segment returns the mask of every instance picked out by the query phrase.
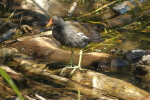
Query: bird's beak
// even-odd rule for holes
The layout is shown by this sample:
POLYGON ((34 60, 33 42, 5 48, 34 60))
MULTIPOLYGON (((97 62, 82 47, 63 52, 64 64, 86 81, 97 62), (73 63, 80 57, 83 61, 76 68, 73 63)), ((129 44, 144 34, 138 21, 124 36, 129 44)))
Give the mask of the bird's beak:
POLYGON ((47 27, 51 25, 52 25, 52 17, 46 26, 47 27))

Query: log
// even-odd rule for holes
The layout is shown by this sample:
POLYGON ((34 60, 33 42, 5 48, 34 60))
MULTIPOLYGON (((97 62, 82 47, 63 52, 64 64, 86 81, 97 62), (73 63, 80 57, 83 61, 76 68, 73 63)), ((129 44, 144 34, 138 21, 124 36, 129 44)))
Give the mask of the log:
MULTIPOLYGON (((58 62, 56 61, 68 62, 70 58, 71 52, 58 48, 58 45, 60 45, 50 34, 48 39, 48 37, 39 37, 39 34, 36 38, 36 36, 31 37, 33 36, 21 38, 19 39, 22 41, 11 44, 10 45, 10 46, 15 48, 22 53, 25 54, 32 56, 37 59, 41 60, 42 61, 53 61, 58 62)), ((104 53, 90 52, 88 53, 83 53, 82 64, 82 66, 87 66, 93 63, 93 62, 106 61, 111 59, 109 58, 113 58, 112 55, 104 53)), ((78 62, 79 54, 77 53, 75 53, 74 62, 76 65, 78 62)))
MULTIPOLYGON (((19 65, 17 69, 21 70, 20 71, 28 76, 40 77, 41 78, 46 80, 51 81, 58 84, 64 85, 68 88, 70 88, 77 91, 78 90, 80 90, 82 94, 88 95, 94 97, 103 98, 110 99, 109 97, 101 95, 100 93, 104 92, 102 90, 91 87, 84 85, 82 85, 77 82, 71 80, 67 78, 52 74, 51 73, 41 69, 41 67, 44 67, 44 64, 39 63, 39 61, 36 61, 32 58, 23 54, 22 53, 19 57, 19 54, 13 57, 14 61, 16 61, 19 65)), ((61 70, 60 69, 58 73, 60 73, 61 70)), ((46 67, 46 64, 45 65, 46 67)))
MULTIPOLYGON (((33 61, 32 60, 31 57, 25 56, 25 55, 19 57, 19 56, 12 58, 17 62, 18 62, 20 67, 19 68, 22 72, 29 76, 39 77, 44 79, 50 81, 54 82, 58 84, 62 84, 69 88, 76 90, 80 90, 82 94, 98 97, 104 97, 101 94, 110 96, 113 96, 124 99, 128 99, 128 100, 141 98, 148 95, 149 93, 136 87, 131 84, 119 79, 109 77, 103 74, 85 69, 81 70, 76 70, 74 74, 69 79, 64 77, 66 77, 68 77, 69 74, 70 76, 71 70, 65 70, 63 74, 63 77, 52 74, 48 71, 47 71, 40 69, 40 63, 34 60, 33 61), (31 61, 32 61, 32 63, 30 63, 31 61), (28 60, 30 59, 30 61, 28 60)), ((60 73, 61 70, 58 70, 60 71, 56 73, 60 73)), ((43 62, 42 65, 43 66, 44 66, 43 62)), ((107 97, 105 97, 105 98, 109 98, 107 97)), ((113 97, 109 97, 111 98, 113 97)))
POLYGON ((21 83, 22 82, 26 82, 27 84, 27 81, 24 76, 19 73, 16 72, 7 66, 1 65, 0 67, 6 71, 7 73, 11 78, 16 80, 21 83))

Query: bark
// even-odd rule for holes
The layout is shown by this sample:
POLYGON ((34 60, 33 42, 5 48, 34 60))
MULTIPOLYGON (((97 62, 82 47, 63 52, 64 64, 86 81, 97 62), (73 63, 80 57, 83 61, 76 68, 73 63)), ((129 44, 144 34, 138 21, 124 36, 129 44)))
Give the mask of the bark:
MULTIPOLYGON (((33 62, 31 58, 24 55, 25 56, 15 57, 15 55, 13 59, 20 64, 19 70, 25 73, 29 76, 39 77, 46 80, 54 82, 58 84, 62 84, 69 88, 76 90, 80 90, 83 94, 92 96, 97 97, 105 97, 99 94, 101 94, 113 96, 124 99, 136 99, 141 98, 148 95, 149 93, 136 87, 131 84, 121 80, 114 78, 109 77, 103 74, 85 69, 81 70, 76 70, 74 74, 69 79, 64 77, 66 77, 68 77, 68 76, 72 70, 65 70, 63 74, 63 77, 52 74, 51 75, 52 71, 47 71, 40 69, 42 67, 40 67, 40 63, 34 60, 33 59, 33 62), (29 60, 30 58, 30 62, 29 60)), ((57 70, 55 73, 59 74, 61 70, 57 70)), ((44 64, 41 65, 43 68, 44 66, 44 64)))
MULTIPOLYGON (((33 36, 32 38, 27 37, 22 39, 20 38, 21 41, 10 45, 11 46, 15 48, 21 52, 28 55, 33 56, 35 58, 39 59, 43 61, 55 61, 55 62, 57 61, 68 62, 70 58, 71 53, 70 52, 70 51, 63 50, 59 48, 58 47, 59 43, 50 35, 48 36, 51 38, 45 37, 39 37, 33 36)), ((87 66, 93 63, 93 62, 106 61, 110 59, 111 58, 113 58, 112 55, 104 53, 90 52, 88 53, 83 53, 82 64, 83 66, 87 66)), ((76 64, 78 64, 79 53, 75 53, 74 62, 76 64)))

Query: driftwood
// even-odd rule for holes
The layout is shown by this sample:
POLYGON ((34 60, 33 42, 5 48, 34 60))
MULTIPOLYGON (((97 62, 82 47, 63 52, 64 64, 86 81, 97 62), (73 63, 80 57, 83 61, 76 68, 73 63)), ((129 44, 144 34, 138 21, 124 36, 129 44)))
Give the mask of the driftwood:
MULTIPOLYGON (((5 85, 5 84, 0 83, 0 88, 4 88, 2 89, 4 90, 1 89, 1 93, 0 94, 4 96, 1 96, 0 99, 3 100, 9 99, 13 100, 20 99, 16 96, 11 96, 15 94, 14 92, 15 91, 10 88, 8 88, 10 87, 5 85)), ((22 94, 25 100, 37 100, 35 99, 34 99, 28 96, 29 95, 22 94)))
MULTIPOLYGON (((51 39, 51 35, 42 34, 44 37, 37 35, 32 37, 30 36, 25 37, 20 39, 22 41, 11 44, 8 45, 14 47, 17 49, 21 52, 34 57, 35 58, 37 58, 37 60, 34 59, 25 55, 20 55, 18 52, 14 57, 13 55, 13 60, 16 62, 19 67, 16 67, 23 73, 29 76, 39 77, 46 80, 54 82, 58 84, 62 84, 66 86, 68 88, 70 88, 74 90, 80 90, 84 95, 88 95, 94 97, 98 97, 107 99, 114 98, 113 96, 124 99, 136 99, 141 98, 147 95, 148 95, 148 93, 124 81, 117 79, 109 77, 103 74, 85 69, 81 70, 76 70, 75 72, 70 79, 67 78, 72 70, 65 70, 63 74, 64 77, 58 76, 61 70, 62 69, 55 70, 55 71, 46 69, 48 70, 47 71, 43 70, 46 65, 51 62, 56 61, 61 61, 68 62, 70 58, 70 52, 68 51, 63 50, 59 48, 58 47, 59 44, 52 37, 51 39), (40 62, 43 61, 48 61, 44 63, 40 62), (108 95, 104 96, 100 94, 108 95), (58 75, 53 75, 56 74, 58 75)), ((85 53, 84 52, 82 66, 87 66, 96 61, 108 60, 115 57, 113 57, 109 54, 92 52, 93 53, 85 53)), ((78 63, 78 59, 77 59, 79 55, 76 52, 75 57, 75 64, 78 63)), ((16 53, 16 49, 11 49, 14 50, 16 53)))
MULTIPOLYGON (((136 99, 141 98, 147 95, 148 95, 148 93, 136 87, 131 84, 121 80, 114 78, 109 77, 103 74, 88 70, 76 70, 71 79, 71 80, 63 77, 52 74, 51 73, 51 72, 40 69, 40 68, 44 67, 45 64, 40 64, 39 61, 36 61, 31 58, 27 56, 23 55, 19 56, 17 54, 15 58, 15 55, 13 58, 18 64, 19 62, 19 69, 24 73, 29 76, 39 77, 47 80, 52 81, 58 84, 62 84, 69 88, 76 90, 80 90, 83 94, 92 96, 97 97, 101 97, 109 99, 106 97, 99 94, 109 95, 110 97, 108 98, 113 98, 110 96, 114 96, 119 98, 128 99, 136 99)), ((70 74, 71 70, 67 70, 62 74, 66 77, 70 74)), ((55 73, 60 73, 61 70, 57 70, 59 71, 55 73)))
POLYGON ((16 53, 16 49, 12 48, 3 48, 1 49, 0 50, 0 64, 3 64, 5 60, 11 57, 16 53))
MULTIPOLYGON (((16 72, 7 66, 3 65, 0 65, 1 68, 6 71, 9 76, 13 79, 19 82, 20 83, 24 83, 22 82, 28 83, 28 82, 23 75, 17 72, 16 72)), ((19 97, 15 96, 11 96, 15 94, 14 90, 10 88, 8 84, 7 85, 3 82, 1 80, 0 85, 0 87, 2 87, 4 88, 0 90, 4 93, 3 94, 3 98, 0 99, 16 99, 19 97)), ((28 100, 36 100, 34 99, 33 99, 27 95, 26 94, 22 94, 25 99, 28 100)), ((10 49, 6 49, 6 51, 8 50, 10 49)), ((1 94, 2 96, 2 93, 0 93, 1 94)))
MULTIPOLYGON (((28 36, 21 38, 19 38, 20 41, 15 43, 11 43, 11 41, 6 41, 6 46, 7 44, 19 50, 21 53, 26 54, 42 61, 58 62, 59 61, 65 63, 69 63, 71 53, 68 51, 58 48, 60 45, 52 36, 51 31, 48 32, 42 33, 40 34, 42 35, 36 35, 28 36)), ((104 53, 93 52, 89 52, 87 53, 83 53, 82 66, 89 66, 90 68, 90 65, 98 70, 100 70, 112 72, 120 71, 120 68, 124 68, 122 67, 128 65, 128 62, 120 58, 118 58, 113 55, 104 53)), ((75 53, 74 62, 74 64, 78 64, 78 60, 79 54, 77 53, 75 53)))
MULTIPOLYGON (((51 38, 45 37, 39 37, 39 34, 37 38, 37 36, 33 36, 31 39, 31 37, 27 38, 29 37, 25 37, 22 39, 20 38, 21 41, 10 45, 10 46, 15 48, 20 51, 20 52, 34 57, 35 58, 39 59, 43 61, 57 61, 68 62, 70 58, 71 53, 70 52, 70 51, 63 50, 59 48, 58 47, 59 43, 50 35, 48 36, 51 38)), ((113 59, 112 55, 104 53, 90 52, 88 53, 84 53, 83 55, 82 64, 83 66, 87 66, 93 63, 93 62, 106 61, 111 59, 112 57, 113 59)), ((78 63, 78 59, 79 55, 78 53, 75 53, 74 62, 76 64, 78 63)), ((51 31, 50 32, 51 34, 51 31)))
MULTIPOLYGON (((43 79, 57 83, 57 84, 66 85, 66 87, 70 88, 74 90, 79 90, 84 94, 96 97, 102 97, 108 98, 104 96, 102 96, 100 93, 99 95, 100 91, 102 92, 103 91, 97 89, 93 91, 92 89, 93 89, 92 87, 90 88, 87 86, 82 85, 74 81, 72 81, 66 78, 52 74, 46 71, 41 69, 42 68, 43 68, 47 65, 45 64, 42 63, 42 64, 32 58, 25 55, 16 55, 16 58, 15 56, 13 57, 14 61, 18 63, 20 67, 17 69, 20 69, 21 72, 24 73, 29 76, 39 77, 43 79), (88 91, 90 92, 87 92, 88 91), (91 92, 92 91, 94 92, 91 92)), ((58 70, 60 71, 56 73, 60 73, 61 70, 58 70)))
MULTIPOLYGON (((52 71, 47 70, 49 71, 42 70, 49 62, 42 63, 41 64, 39 60, 36 60, 32 58, 22 54, 17 53, 15 49, 13 49, 8 53, 14 52, 12 53, 16 52, 17 54, 13 56, 13 60, 17 63, 18 66, 17 69, 20 69, 21 72, 24 73, 29 76, 39 77, 46 80, 51 81, 58 84, 62 84, 66 86, 68 88, 70 88, 74 90, 80 90, 82 94, 88 95, 93 97, 109 99, 112 98, 114 99, 115 98, 111 96, 113 96, 124 99, 136 99, 141 98, 147 95, 148 95, 148 93, 132 85, 131 84, 121 80, 109 77, 103 74, 88 70, 85 69, 80 71, 78 70, 76 70, 72 77, 69 79, 59 76, 50 73, 54 72, 52 71), (106 96, 104 96, 100 94, 108 95, 106 96)), ((70 73, 71 70, 65 70, 63 74, 63 76, 68 77, 70 73)), ((22 42, 17 42, 20 43, 23 45, 23 41, 27 43, 26 39, 22 39, 22 42)), ((40 40, 39 37, 34 37, 32 41, 29 42, 31 43, 34 39, 38 39, 36 41, 40 40)), ((59 74, 61 70, 60 68, 58 71, 53 73, 58 74, 59 74)), ((5 51, 10 51, 9 49, 5 49, 5 51)), ((87 56, 91 57, 93 56, 88 55, 87 56)), ((97 57, 93 57, 94 60, 97 57)), ((35 47, 34 45, 34 48, 36 48, 39 46, 35 47)), ((57 46, 55 48, 59 49, 57 46)), ((32 49, 29 50, 32 51, 32 49)), ((7 53, 4 54, 7 55, 7 53)), ((38 51, 40 51, 39 49, 38 51)), ((92 53, 90 54, 92 55, 92 53)), ((50 57, 49 55, 48 57, 50 57)), ((54 49, 54 46, 53 47, 54 49)), ((51 50, 52 52, 52 49, 51 50)), ((58 56, 58 53, 57 54, 58 56)), ((104 59, 104 56, 103 57, 104 59)))
MULTIPOLYGON (((24 84, 27 83, 25 84, 29 83, 27 84, 32 88, 28 88, 28 91, 21 89, 21 91, 20 91, 25 99, 28 100, 36 100, 28 96, 29 95, 35 95, 35 97, 33 98, 39 98, 40 93, 42 92, 42 94, 44 93, 46 95, 56 95, 58 96, 54 98, 60 99, 64 99, 67 98, 65 99, 74 98, 71 95, 74 95, 74 96, 77 100, 78 97, 76 93, 74 93, 68 92, 67 91, 68 91, 68 89, 64 89, 62 90, 61 88, 57 88, 47 85, 37 82, 34 81, 29 79, 26 80, 24 76, 20 74, 19 74, 11 69, 7 66, 5 66, 1 65, 1 68, 5 70, 9 75, 11 78, 16 80, 20 83, 24 84), (70 94, 70 97, 69 95, 67 97, 67 95, 62 97, 59 93, 64 92, 65 90, 67 93, 68 94, 70 94), (53 93, 51 92, 54 91, 53 93), (26 83, 23 83, 24 82, 26 83), (38 92, 39 91, 41 92, 38 92)), ((7 99, 11 98, 14 99, 19 97, 15 96, 12 97, 11 94, 12 95, 14 95, 14 91, 10 88, 1 82, 0 85, 1 86, 5 89, 0 91, 3 91, 5 93, 5 97, 2 99, 7 99), (11 95, 10 96, 8 97, 7 92, 11 95)), ((50 75, 46 72, 43 73, 44 77, 41 77, 41 74, 39 74, 40 69, 34 68, 33 69, 36 72, 34 73, 33 74, 31 69, 31 73, 30 71, 23 68, 24 69, 20 68, 18 69, 23 69, 20 71, 24 71, 23 73, 27 74, 31 77, 30 75, 35 75, 35 77, 36 77, 40 76, 41 78, 45 78, 45 74, 46 74, 50 75)), ((61 85, 60 83, 64 82, 66 82, 62 84, 66 85, 67 81, 69 82, 69 79, 66 79, 58 76, 57 78, 57 76, 53 75, 52 76, 53 79, 52 79, 55 84, 55 82, 60 84, 61 85), (61 80, 59 79, 63 79, 63 81, 61 80), (55 76, 54 78, 53 76, 55 76)), ((22 60, 20 56, 20 59, 18 59, 19 57, 18 58, 19 55, 14 56, 13 58, 16 62, 20 61, 19 62, 23 63, 26 57, 27 60, 27 58, 31 60, 32 59, 33 63, 35 60, 31 58, 22 54, 22 58, 23 58, 22 60)), ((94 99, 94 98, 102 96, 104 98, 108 99, 110 98, 100 95, 93 95, 93 97, 87 97, 83 95, 80 96, 83 98, 90 98, 94 99)), ((40 66, 43 64, 38 64, 34 63, 34 66, 37 65, 37 66, 35 67, 40 66)), ((77 84, 78 87, 79 84, 75 82, 71 82, 75 84, 72 85, 75 85, 77 84)), ((78 90, 74 88, 70 88, 70 90, 76 90, 76 91, 78 90)), ((80 88, 85 88, 84 86, 80 86, 80 88)), ((31 64, 31 63, 32 62, 28 63, 31 64)), ((42 98, 41 95, 40 98, 42 98)), ((20 67, 19 63, 18 64, 20 67)), ((48 78, 47 80, 49 80, 48 78)), ((87 90, 89 90, 88 88, 87 90)), ((20 55, 21 57, 21 54, 20 55)))
POLYGON ((147 96, 143 98, 137 99, 138 100, 150 100, 150 95, 147 96))
MULTIPOLYGON (((23 38, 20 40, 22 41, 9 45, 14 47, 17 49, 21 52, 29 55, 34 57, 35 58, 39 59, 39 60, 36 64, 36 61, 31 59, 31 58, 26 57, 22 58, 23 56, 18 58, 14 56, 14 60, 19 63, 21 70, 27 74, 28 75, 34 75, 45 79, 51 81, 61 84, 65 84, 67 87, 79 90, 84 94, 98 97, 98 96, 102 97, 98 94, 101 93, 114 96, 125 99, 133 98, 134 99, 140 98, 145 96, 149 94, 148 93, 138 88, 137 88, 130 84, 120 80, 113 78, 111 78, 105 75, 88 70, 83 70, 79 71, 77 70, 70 80, 59 76, 51 74, 49 73, 59 74, 61 70, 61 69, 58 70, 54 72, 50 70, 50 73, 46 72, 47 71, 41 70, 48 64, 40 63, 38 62, 41 61, 46 61, 50 62, 55 61, 61 61, 68 62, 70 58, 70 52, 58 48, 58 44, 53 38, 49 38, 51 37, 50 34, 48 39, 48 37, 38 37, 34 36, 33 38, 23 38), (87 90, 83 89, 86 88, 87 90), (71 80, 73 80, 75 81, 71 81, 71 80), (87 92, 87 91, 89 91, 91 92, 87 92), (80 84, 77 83, 82 83, 80 84), (118 83, 123 83, 121 84, 118 83), (123 91, 121 92, 118 91, 123 91)), ((91 64, 92 62, 101 61, 105 61, 109 60, 115 57, 113 57, 109 54, 92 52, 93 53, 84 53, 83 56, 82 64, 83 66, 87 66, 91 64)), ((65 70, 63 74, 65 77, 69 76, 71 70, 65 70)), ((75 64, 79 63, 77 57, 78 59, 79 54, 75 53, 75 64)))
POLYGON ((11 69, 7 66, 1 65, 0 67, 6 71, 10 77, 20 82, 24 82, 27 81, 23 76, 22 74, 18 73, 11 69))

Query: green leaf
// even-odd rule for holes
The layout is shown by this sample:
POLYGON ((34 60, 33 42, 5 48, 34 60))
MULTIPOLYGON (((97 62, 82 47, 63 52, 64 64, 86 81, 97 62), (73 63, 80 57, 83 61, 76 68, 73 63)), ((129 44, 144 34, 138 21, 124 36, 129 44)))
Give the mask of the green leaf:
POLYGON ((9 84, 18 96, 20 99, 20 100, 24 100, 24 99, 21 94, 17 87, 16 86, 13 81, 7 73, 0 67, 0 73, 3 77, 9 84))

